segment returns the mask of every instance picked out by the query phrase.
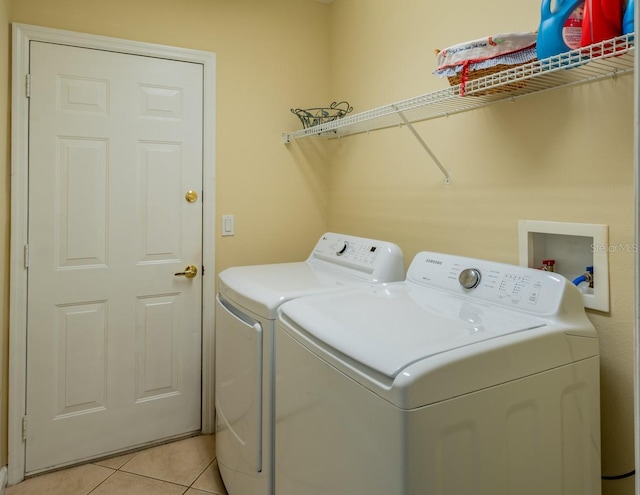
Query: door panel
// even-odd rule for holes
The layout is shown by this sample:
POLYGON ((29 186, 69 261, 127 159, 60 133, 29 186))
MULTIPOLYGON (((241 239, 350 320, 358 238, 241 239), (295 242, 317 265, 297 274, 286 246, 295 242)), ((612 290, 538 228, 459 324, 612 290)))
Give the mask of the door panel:
POLYGON ((166 295, 138 298, 136 333, 136 359, 137 367, 136 372, 137 380, 136 401, 148 400, 171 394, 178 394, 181 388, 179 382, 179 357, 174 355, 173 350, 179 347, 180 321, 179 294, 166 295))
POLYGON ((90 265, 104 265, 106 260, 106 232, 107 212, 106 208, 107 178, 107 150, 108 142, 103 139, 86 139, 58 138, 56 143, 59 154, 56 164, 58 178, 56 205, 59 212, 55 219, 57 223, 55 227, 58 233, 58 267, 76 267, 90 265))
POLYGON ((182 150, 179 143, 163 143, 145 142, 140 144, 139 156, 140 158, 138 174, 140 178, 138 195, 139 199, 138 211, 141 216, 139 220, 141 238, 139 244, 142 249, 139 256, 140 263, 174 260, 180 259, 182 242, 180 235, 180 207, 184 199, 184 191, 181 198, 181 164, 182 150))
POLYGON ((201 429, 201 273, 192 279, 173 275, 191 264, 202 267, 202 202, 187 203, 184 192, 202 190, 202 65, 31 41, 31 88, 29 130, 29 243, 27 361, 27 410, 26 473, 33 473, 201 429))
POLYGON ((58 360, 56 372, 56 381, 59 385, 57 391, 57 405, 56 418, 104 409, 106 404, 105 370, 106 304, 102 302, 72 305, 64 305, 57 307, 58 316, 54 326, 55 344, 54 352, 63 359, 58 360))

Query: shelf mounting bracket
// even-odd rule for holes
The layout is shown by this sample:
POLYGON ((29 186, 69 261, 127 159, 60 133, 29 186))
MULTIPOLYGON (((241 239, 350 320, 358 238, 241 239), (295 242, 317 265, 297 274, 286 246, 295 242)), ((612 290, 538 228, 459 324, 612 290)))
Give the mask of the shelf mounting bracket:
POLYGON ((418 133, 415 129, 411 123, 406 117, 401 110, 398 109, 396 105, 392 105, 394 109, 400 118, 407 127, 418 141, 420 145, 424 148, 434 162, 438 167, 445 177, 445 184, 450 185, 451 183, 451 176, 447 169, 445 168, 435 155, 430 148, 418 133))

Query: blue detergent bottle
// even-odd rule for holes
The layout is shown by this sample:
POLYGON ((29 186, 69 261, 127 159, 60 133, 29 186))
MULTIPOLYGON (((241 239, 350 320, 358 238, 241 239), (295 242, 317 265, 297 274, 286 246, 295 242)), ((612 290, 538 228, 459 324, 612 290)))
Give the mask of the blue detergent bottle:
POLYGON ((544 59, 580 47, 582 32, 582 24, 584 5, 584 0, 542 0, 541 9, 541 20, 538 32, 536 49, 538 59, 544 59))
POLYGON ((634 15, 635 13, 634 0, 628 0, 627 6, 624 15, 622 25, 623 30, 623 34, 628 34, 634 32, 634 15))

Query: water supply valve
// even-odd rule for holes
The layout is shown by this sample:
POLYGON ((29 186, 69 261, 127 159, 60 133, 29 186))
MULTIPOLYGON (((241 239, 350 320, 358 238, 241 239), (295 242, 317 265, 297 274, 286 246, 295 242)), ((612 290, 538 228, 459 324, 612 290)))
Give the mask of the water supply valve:
POLYGON ((584 282, 588 283, 588 288, 593 288, 593 266, 588 266, 584 269, 587 270, 581 275, 577 277, 572 281, 574 285, 578 286, 584 282))
POLYGON ((555 270, 555 260, 553 259, 544 259, 546 260, 542 260, 542 266, 539 268, 544 271, 554 272, 555 270))

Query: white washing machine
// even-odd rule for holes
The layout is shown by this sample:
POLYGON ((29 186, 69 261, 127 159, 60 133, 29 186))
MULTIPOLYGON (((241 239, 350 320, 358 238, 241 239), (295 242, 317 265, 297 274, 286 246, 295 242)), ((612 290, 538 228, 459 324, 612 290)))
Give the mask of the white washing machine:
POLYGON ((276 396, 275 486, 277 495, 600 495, 599 345, 596 333, 586 316, 578 289, 561 276, 538 270, 423 251, 414 257, 404 282, 297 299, 280 306, 275 336, 276 396))
POLYGON ((216 338, 215 363, 216 451, 219 468, 229 495, 273 495, 273 335, 277 309, 282 303, 297 297, 322 292, 345 290, 356 285, 367 285, 404 279, 404 265, 402 251, 393 243, 333 233, 326 233, 320 238, 307 260, 302 262, 250 266, 229 268, 220 273, 216 311, 216 338))

